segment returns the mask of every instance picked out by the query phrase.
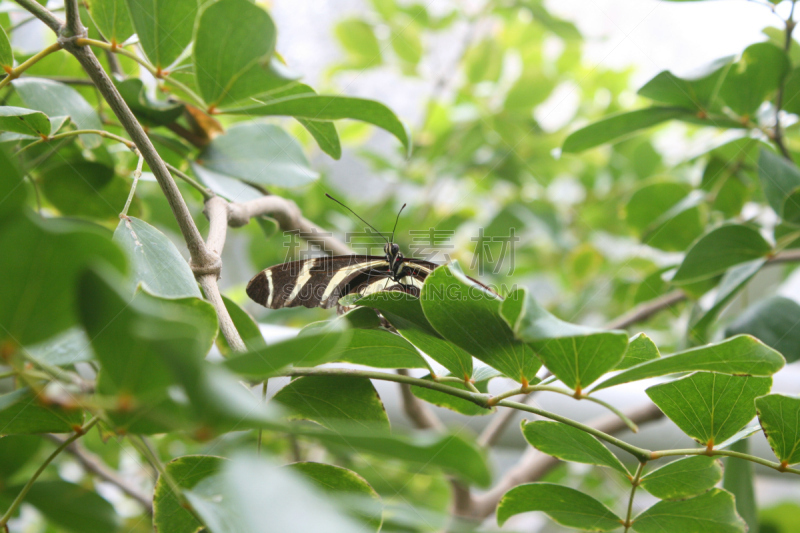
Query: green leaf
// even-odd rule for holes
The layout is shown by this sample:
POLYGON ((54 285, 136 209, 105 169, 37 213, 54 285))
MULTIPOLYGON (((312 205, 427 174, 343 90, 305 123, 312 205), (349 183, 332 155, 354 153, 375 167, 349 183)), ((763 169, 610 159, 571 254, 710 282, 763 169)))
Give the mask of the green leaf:
POLYGON ((284 387, 272 399, 284 406, 292 413, 290 417, 314 421, 333 430, 340 426, 361 427, 379 432, 389 432, 389 420, 380 397, 369 379, 351 376, 305 376, 294 380, 284 387))
POLYGON ((393 436, 377 434, 373 431, 365 432, 357 432, 350 428, 346 431, 331 432, 327 430, 323 431, 300 430, 299 433, 313 438, 330 447, 352 453, 353 449, 377 455, 396 459, 425 468, 430 467, 440 468, 472 484, 485 488, 492 482, 484 451, 475 444, 455 434, 436 434, 429 432, 416 433, 409 436, 393 436))
POLYGON ((430 370, 429 366, 413 345, 400 336, 385 330, 375 329, 376 330, 357 329, 352 331, 347 343, 339 345, 332 351, 330 360, 357 364, 379 368, 422 368, 430 370))
POLYGON ((94 491, 79 485, 60 480, 43 480, 35 483, 30 489, 24 500, 38 509, 47 519, 50 523, 55 524, 69 531, 80 533, 107 533, 111 531, 117 531, 121 521, 111 504, 94 491))
POLYGON ((720 82, 725 78, 730 67, 730 57, 713 62, 704 72, 692 78, 681 78, 668 71, 662 71, 640 88, 638 94, 660 103, 699 110, 712 110, 719 107, 716 98, 720 82))
POLYGON ((170 398, 167 388, 178 382, 168 361, 177 352, 199 364, 210 349, 217 332, 217 320, 212 305, 198 298, 169 300, 157 298, 141 291, 131 296, 119 279, 87 270, 78 283, 78 303, 81 319, 101 366, 97 381, 97 393, 116 400, 117 408, 109 411, 109 416, 120 429, 131 432, 162 432, 171 428, 186 415, 185 409, 181 409, 170 398))
POLYGON ((25 466, 27 462, 37 455, 41 445, 44 441, 41 436, 25 435, 7 435, 0 438, 0 480, 7 484, 11 476, 25 466))
POLYGON ((159 70, 165 69, 175 62, 191 42, 199 3, 198 0, 171 0, 167 2, 156 0, 127 0, 133 25, 139 40, 140 45, 150 62, 159 70))
POLYGON ((770 394, 756 399, 756 406, 760 424, 773 451, 782 464, 789 465, 800 463, 800 412, 800 399, 778 394, 770 394))
POLYGON ((566 385, 575 390, 582 390, 620 363, 627 348, 628 338, 624 331, 608 331, 568 323, 559 319, 540 307, 526 289, 519 289, 508 296, 501 305, 500 312, 513 329, 517 337, 532 346, 547 368, 566 385))
POLYGON ((8 37, 2 27, 0 27, 0 70, 4 71, 4 74, 7 74, 9 70, 13 68, 14 64, 13 51, 8 37))
POLYGON ((785 111, 796 114, 800 114, 800 67, 796 67, 790 71, 784 82, 782 109, 785 111))
POLYGON ((126 41, 134 32, 133 24, 129 10, 125 0, 89 0, 88 9, 92 19, 99 30, 108 42, 115 44, 120 44, 126 41))
POLYGON ((273 20, 265 10, 246 0, 222 0, 207 6, 200 16, 195 36, 194 59, 197 85, 204 100, 212 107, 235 103, 252 96, 269 93, 291 82, 290 78, 281 75, 271 64, 276 42, 276 29, 273 20))
MULTIPOLYGON (((17 165, 16 160, 11 157, 4 146, 0 143, 0 168, 5 169, 0 174, 0 198, 4 198, 0 205, 0 223, 7 216, 18 211, 25 204, 26 190, 23 184, 23 177, 17 165)), ((0 234, 2 233, 2 229, 0 229, 0 234)))
POLYGON ((778 216, 783 217, 786 203, 796 189, 800 188, 800 170, 793 163, 770 151, 762 148, 759 152, 758 167, 758 175, 767 201, 778 216))
POLYGON ((217 136, 201 153, 197 162, 209 169, 227 176, 266 186, 297 187, 313 182, 320 177, 318 173, 312 170, 298 142, 281 128, 275 125, 249 121, 233 125, 225 134, 217 136))
POLYGON ((709 448, 728 439, 752 420, 756 413, 755 398, 768 393, 772 384, 772 379, 767 377, 737 376, 707 372, 697 372, 683 378, 650 387, 645 391, 653 402, 685 433, 703 445, 709 448))
POLYGON ((595 391, 623 383, 681 372, 703 371, 729 374, 759 376, 770 376, 784 366, 785 362, 780 354, 750 335, 738 335, 723 341, 679 352, 672 355, 637 365, 601 383, 592 390, 595 391))
POLYGON ((67 161, 49 167, 39 175, 42 194, 65 216, 81 216, 104 220, 116 220, 126 201, 130 186, 124 179, 114 177, 114 169, 101 163, 86 161, 71 162, 67 161))
POLYGON ((334 33, 348 55, 348 66, 354 68, 367 68, 380 65, 382 61, 380 46, 371 25, 357 17, 339 21, 334 28, 334 33))
POLYGON ((71 432, 83 424, 83 412, 75 405, 62 406, 48 402, 44 396, 38 396, 26 387, 0 396, 0 434, 24 434, 52 432, 57 433, 71 432))
POLYGON ((700 238, 688 251, 682 263, 673 277, 672 282, 678 284, 685 284, 710 278, 725 271, 730 267, 766 256, 772 251, 772 247, 761 235, 758 230, 748 226, 731 224, 726 224, 710 231, 700 238))
POLYGON ((400 59, 414 66, 418 64, 422 57, 424 51, 421 38, 419 26, 413 20, 409 21, 404 21, 394 25, 391 29, 390 42, 393 49, 400 59))
POLYGON ((455 376, 461 378, 469 378, 473 372, 472 356, 454 343, 449 342, 442 338, 428 321, 422 309, 420 299, 400 292, 381 292, 359 299, 356 304, 377 309, 397 330, 400 335, 420 350, 445 367, 455 376))
MULTIPOLYGON (((714 301, 710 308, 691 318, 689 335, 692 342, 697 343, 705 343, 708 339, 708 330, 717 318, 719 314, 728 304, 747 284, 761 269, 766 263, 766 259, 758 259, 729 268, 724 275, 718 286, 714 301)), ((742 330, 733 331, 728 327, 726 337, 731 337, 737 334, 752 332, 742 330)), ((770 347, 776 347, 767 342, 770 347)), ((754 335, 759 339, 759 335, 754 335)))
POLYGON ((190 267, 171 240, 157 229, 146 222, 134 217, 126 217, 121 219, 114 233, 114 241, 127 253, 131 266, 134 290, 141 286, 149 293, 155 296, 166 298, 202 297, 190 267))
MULTIPOLYGON (((415 386, 411 386, 411 390, 414 395, 423 400, 438 406, 449 409, 468 416, 474 416, 494 413, 494 409, 481 407, 473 402, 442 392, 426 388, 415 386)), ((475 387, 479 392, 488 393, 488 382, 493 378, 502 375, 498 372, 490 367, 481 367, 490 371, 492 373, 484 372, 476 372, 473 378, 475 387)), ((460 390, 470 390, 464 383, 448 382, 447 385, 460 390)), ((431 380, 430 375, 426 375, 421 379, 431 380)))
POLYGON ((670 500, 683 499, 697 495, 710 489, 722 479, 722 469, 718 460, 712 457, 704 456, 692 456, 674 461, 645 475, 641 480, 641 486, 651 494, 662 500, 670 500))
POLYGON ((719 94, 728 106, 740 116, 752 116, 757 110, 759 106, 775 92, 790 68, 789 61, 784 51, 770 42, 764 42, 751 45, 744 50, 740 59, 732 65, 720 87, 719 94))
POLYGON ((585 432, 562 423, 542 420, 531 422, 523 420, 521 426, 522 432, 525 438, 533 447, 542 452, 562 460, 608 467, 628 476, 629 472, 609 449, 593 436, 585 432))
POLYGON ((203 479, 185 494, 191 505, 201 517, 208 530, 214 533, 225 533, 300 532, 323 531, 327 533, 363 533, 368 530, 357 521, 349 517, 328 498, 323 496, 323 492, 292 469, 278 466, 254 456, 240 455, 224 463, 219 474, 203 479))
POLYGON ((595 531, 599 532, 612 531, 619 528, 622 520, 604 505, 595 499, 577 490, 564 486, 548 483, 531 483, 518 486, 507 492, 500 501, 497 510, 497 516, 498 524, 502 526, 510 517, 522 513, 534 511, 543 511, 552 519, 561 525, 586 531, 595 531))
POLYGON ((353 509, 350 513, 354 518, 358 518, 379 531, 382 523, 382 505, 380 496, 364 478, 351 470, 337 466, 323 463, 311 462, 298 462, 286 466, 300 473, 327 494, 337 500, 344 506, 350 505, 353 509))
POLYGON ((410 134, 407 128, 391 110, 383 104, 373 100, 348 97, 307 94, 302 94, 267 101, 262 104, 232 109, 220 110, 221 113, 240 114, 251 116, 287 116, 314 121, 328 121, 344 119, 352 119, 375 125, 394 135, 403 145, 409 154, 411 150, 410 134))
POLYGON ((19 107, 7 106, 0 106, 0 131, 7 131, 29 135, 42 136, 49 136, 51 129, 51 123, 47 116, 41 112, 19 107))
POLYGON ((759 339, 764 343, 782 354, 788 363, 792 363, 800 358, 800 331, 795 327, 800 321, 800 305, 790 299, 779 296, 772 296, 756 303, 749 307, 726 328, 726 336, 732 336, 738 334, 749 334, 759 339))
POLYGON ((90 341, 83 329, 78 327, 73 327, 41 343, 26 348, 29 355, 37 360, 50 365, 59 366, 65 366, 84 361, 89 361, 93 359, 93 354, 90 341))
MULTIPOLYGON (((249 353, 266 349, 267 345, 258 325, 250 314, 232 300, 226 296, 222 295, 223 302, 230 315, 235 327, 240 334, 249 353)), ((217 345, 224 357, 231 357, 234 353, 225 339, 224 335, 218 335, 217 340, 217 345)))
POLYGON ((701 207, 703 200, 702 194, 690 194, 691 187, 683 183, 667 181, 658 181, 639 188, 632 196, 626 207, 626 218, 629 225, 636 229, 644 243, 650 246, 669 251, 683 251, 705 230, 705 217, 701 207))
POLYGON ((567 153, 575 153, 620 139, 639 130, 651 127, 669 120, 694 116, 694 112, 688 109, 676 107, 652 107, 629 112, 625 112, 610 116, 593 123, 570 134, 564 142, 562 150, 567 153))
MULTIPOLYGON (((737 512, 747 522, 749 533, 758 533, 759 527, 758 507, 755 499, 754 474, 754 462, 734 457, 725 457, 724 462, 724 471, 723 488, 734 495, 737 512)), ((732 446, 732 450, 739 453, 750 454, 749 440, 742 440, 737 442, 732 446)))
POLYGON ((183 114, 185 107, 183 103, 157 100, 149 96, 143 82, 138 78, 130 78, 120 81, 115 80, 115 85, 126 103, 139 120, 146 124, 157 126, 164 126, 172 124, 183 114))
MULTIPOLYGON (((159 476, 154 490, 153 501, 154 512, 153 519, 153 528, 157 531, 176 533, 195 533, 201 525, 193 515, 181 505, 178 497, 164 480, 163 476, 159 476)), ((174 459, 165 465, 166 471, 182 489, 190 490, 203 480, 218 473, 226 461, 221 457, 202 455, 190 455, 174 459)))
MULTIPOLYGON (((40 111, 52 119, 61 116, 68 116, 78 129, 103 130, 103 125, 94 108, 74 89, 62 83, 53 80, 30 77, 26 77, 12 81, 15 90, 26 107, 31 109, 40 111)), ((102 139, 97 135, 86 134, 79 137, 85 146, 92 149, 100 146, 102 139)))
POLYGON ((30 214, 24 214, 14 219, 13 223, 0 225, 0 249, 15 252, 0 254, 0 292, 0 339, 9 339, 15 344, 28 345, 42 341, 74 325, 77 320, 76 312, 77 300, 74 289, 78 273, 90 263, 106 262, 120 270, 125 270, 125 257, 111 241, 107 231, 93 225, 60 219, 46 219, 30 214))
POLYGON ((336 160, 340 159, 342 154, 341 143, 335 124, 327 121, 316 121, 298 118, 298 121, 314 138, 321 150, 336 160))
POLYGON ((237 374, 250 379, 261 380, 271 377, 290 365, 301 367, 308 367, 334 360, 335 350, 339 349, 348 342, 351 336, 356 331, 328 331, 322 330, 306 335, 302 335, 242 354, 235 355, 223 363, 227 368, 237 374))
POLYGON ((649 508, 635 518, 633 528, 638 533, 663 533, 667 531, 686 533, 745 533, 746 526, 743 520, 737 515, 733 495, 721 489, 713 489, 703 494, 687 500, 667 501, 662 501, 649 508))
POLYGON ((660 353, 654 342, 644 333, 640 333, 629 339, 628 347, 622 360, 613 370, 623 370, 642 363, 660 358, 660 353))

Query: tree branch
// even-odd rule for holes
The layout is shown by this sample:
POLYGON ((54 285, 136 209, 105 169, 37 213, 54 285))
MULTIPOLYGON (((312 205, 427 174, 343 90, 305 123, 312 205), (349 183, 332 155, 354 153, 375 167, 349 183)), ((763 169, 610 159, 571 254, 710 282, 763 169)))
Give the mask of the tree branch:
MULTIPOLYGON (((65 451, 73 456, 80 464, 85 471, 117 487, 123 492, 136 501, 143 507, 148 514, 153 515, 153 507, 151 497, 141 492, 134 486, 116 472, 110 468, 95 455, 87 450, 77 442, 72 442, 65 447, 65 451)), ((66 439, 53 434, 47 434, 46 437, 53 442, 60 445, 64 443, 66 439)))
MULTIPOLYGON (((402 405, 404 411, 415 427, 419 429, 432 429, 440 432, 445 430, 444 425, 428 407, 428 406, 413 394, 409 384, 405 383, 400 383, 402 405)), ((409 376, 408 369, 397 369, 397 374, 405 376, 409 376)))
MULTIPOLYGON (((478 437, 477 442, 481 447, 490 447, 494 445, 508 426, 508 425, 517 413, 517 410, 512 408, 503 408, 502 412, 496 414, 478 437)), ((522 399, 522 403, 527 403, 531 400, 531 393, 522 399)))
POLYGON ((654 299, 640 304, 621 316, 607 323, 604 328, 611 329, 624 329, 636 323, 646 320, 661 311, 689 298, 683 290, 678 289, 654 299))
MULTIPOLYGON (((509 489, 521 484, 536 481, 561 462, 559 459, 545 454, 531 447, 524 454, 519 463, 506 472, 497 484, 484 494, 474 497, 457 509, 458 515, 476 520, 482 520, 491 515, 502 497, 509 489)), ((590 427, 608 434, 612 435, 628 429, 624 422, 614 415, 604 415, 587 423, 590 427)), ((629 411, 626 416, 640 425, 663 417, 663 413, 652 403, 629 411)))
POLYGON ((35 0, 16 0, 17 3, 43 22, 57 34, 58 34, 65 25, 64 21, 55 16, 50 10, 40 4, 35 0))

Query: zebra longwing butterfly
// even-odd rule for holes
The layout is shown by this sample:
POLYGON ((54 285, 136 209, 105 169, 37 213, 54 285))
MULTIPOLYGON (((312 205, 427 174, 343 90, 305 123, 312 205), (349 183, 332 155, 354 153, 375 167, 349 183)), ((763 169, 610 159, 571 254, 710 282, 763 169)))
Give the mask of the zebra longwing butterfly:
MULTIPOLYGON (((313 258, 285 263, 268 268, 255 275, 247 285, 247 294, 252 300, 268 308, 275 309, 300 306, 329 308, 335 306, 342 297, 352 294, 368 295, 380 291, 401 291, 417 296, 427 275, 440 265, 428 261, 404 257, 397 244, 393 242, 394 228, 391 238, 387 239, 379 232, 386 241, 384 256, 351 255, 313 258)), ((374 228, 349 208, 331 196, 325 195, 350 211, 371 228, 377 232, 374 228)), ((394 227, 399 219, 399 212, 394 227)))

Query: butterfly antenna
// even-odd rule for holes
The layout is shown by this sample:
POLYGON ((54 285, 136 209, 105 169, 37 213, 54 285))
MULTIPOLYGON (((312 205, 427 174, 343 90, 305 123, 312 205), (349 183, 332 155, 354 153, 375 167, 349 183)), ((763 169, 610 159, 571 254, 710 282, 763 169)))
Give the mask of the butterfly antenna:
POLYGON ((396 228, 398 224, 400 215, 405 208, 407 204, 403 204, 403 205, 398 213, 391 237, 390 242, 394 242, 394 237, 396 228))
MULTIPOLYGON (((325 193, 327 197, 332 200, 339 204, 349 211, 356 217, 364 223, 379 235, 385 240, 386 240, 385 236, 365 220, 356 213, 349 207, 329 194, 325 193)), ((387 244, 389 242, 387 239, 387 244)))

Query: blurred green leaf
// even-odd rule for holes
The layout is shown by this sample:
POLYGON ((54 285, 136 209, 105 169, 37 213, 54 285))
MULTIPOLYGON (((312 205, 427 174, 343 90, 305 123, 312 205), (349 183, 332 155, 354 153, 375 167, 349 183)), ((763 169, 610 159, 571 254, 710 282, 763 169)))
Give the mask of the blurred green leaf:
POLYGON ((658 502, 635 518, 634 530, 639 533, 662 533, 666 531, 693 533, 713 532, 718 533, 745 533, 746 525, 736 512, 733 495, 721 489, 713 489, 701 495, 684 500, 658 502))
POLYGON ((779 296, 772 296, 756 303, 749 307, 726 328, 726 336, 731 336, 739 334, 747 334, 752 335, 782 354, 789 364, 800 359, 800 331, 795 327, 800 321, 800 306, 792 300, 779 296))
POLYGON ((114 233, 114 240, 127 255, 131 264, 133 287, 136 291, 140 285, 149 293, 155 296, 166 298, 202 297, 191 269, 172 241, 157 229, 146 222, 134 217, 126 217, 121 219, 114 233))
POLYGON ((500 311, 504 319, 511 325, 516 337, 527 343, 533 348, 549 370, 571 389, 582 390, 620 363, 627 348, 628 338, 624 331, 608 331, 568 323, 559 319, 540 307, 526 289, 519 289, 509 295, 502 303, 500 311))
POLYGON ((339 21, 334 28, 334 33, 348 55, 348 66, 355 68, 368 68, 380 65, 382 61, 381 49, 371 25, 357 17, 339 21))
POLYGON ((290 417, 314 421, 330 429, 335 429, 342 426, 361 427, 380 433, 389 432, 389 420, 379 395, 369 379, 352 376, 334 376, 307 376, 294 379, 274 395, 273 400, 286 407, 291 413, 290 417))
POLYGON ((474 84, 484 81, 496 81, 500 74, 502 68, 503 54, 503 50, 494 38, 486 38, 468 50, 464 58, 467 79, 474 84))
POLYGON ((392 134, 402 143, 410 155, 411 147, 410 135, 406 125, 387 107, 378 101, 350 97, 306 94, 300 94, 267 101, 261 104, 219 111, 227 114, 254 116, 287 116, 314 121, 330 121, 344 119, 352 119, 368 123, 381 128, 392 134))
MULTIPOLYGON (((173 491, 163 477, 159 476, 154 490, 153 501, 154 512, 153 519, 153 528, 157 531, 176 533, 195 533, 201 525, 193 515, 181 505, 177 495, 173 491)), ((190 455, 174 459, 165 465, 166 471, 175 481, 180 488, 190 490, 204 479, 217 474, 221 469, 225 461, 222 457, 203 455, 190 455)))
MULTIPOLYGON (((494 409, 481 407, 473 402, 442 392, 426 388, 415 386, 411 386, 412 393, 419 398, 425 401, 441 407, 449 409, 468 416, 474 416, 495 413, 494 409)), ((501 375, 499 372, 489 367, 481 367, 489 372, 476 372, 472 378, 473 384, 478 391, 484 393, 488 393, 488 384, 490 380, 501 375)), ((460 390, 471 390, 464 383, 448 382, 447 385, 460 390)), ((431 380, 430 375, 426 375, 421 379, 431 380)))
MULTIPOLYGON (((5 217, 16 212, 24 205, 26 196, 26 190, 23 184, 23 176, 15 161, 6 150, 7 149, 0 143, 0 168, 5 169, 0 174, 0 197, 4 199, 0 204, 0 223, 2 223, 5 217)), ((0 235, 3 231, 3 227, 0 224, 0 235)))
POLYGON ((212 533, 261 533, 267 531, 279 531, 283 533, 300 533, 314 531, 324 531, 328 533, 363 533, 369 530, 348 516, 328 499, 323 497, 323 492, 290 468, 282 468, 265 460, 246 455, 240 455, 224 463, 219 474, 202 479, 184 494, 212 533))
POLYGON ((83 329, 79 327, 73 327, 36 345, 25 347, 29 355, 39 361, 50 365, 65 366, 84 361, 89 361, 93 359, 93 353, 90 341, 83 329))
POLYGON ((761 235, 758 230, 748 226, 731 224, 727 224, 711 230, 695 242, 687 252, 683 261, 672 279, 672 283, 683 284, 705 279, 721 273, 733 266, 764 257, 772 251, 772 247, 761 235))
POLYGON ((767 377, 737 376, 707 372, 697 372, 680 379, 649 387, 646 391, 651 400, 685 433, 703 445, 709 447, 724 441, 741 429, 755 416, 755 398, 768 393, 772 384, 772 379, 767 377))
POLYGON ((738 335, 729 339, 679 352, 672 355, 636 365, 594 387, 594 391, 624 383, 681 372, 705 371, 727 374, 757 376, 770 376, 784 366, 785 362, 781 355, 752 336, 746 335, 738 335))
POLYGON ((0 438, 0 482, 3 486, 7 486, 12 475, 26 465, 26 463, 36 455, 40 448, 43 441, 42 437, 37 435, 7 435, 0 438))
POLYGON ((469 280, 450 266, 441 266, 427 277, 421 292, 422 308, 427 319, 440 335, 457 346, 516 381, 530 383, 534 381, 541 364, 530 347, 516 339, 512 330, 501 315, 502 300, 469 280))
POLYGON ((775 213, 780 217, 784 216, 785 205, 794 191, 800 188, 800 171, 795 164, 772 152, 762 148, 759 153, 758 166, 758 173, 764 195, 775 213))
POLYGON ((755 401, 760 424, 773 451, 782 464, 790 465, 800 463, 800 399, 779 394, 770 394, 759 398, 755 401))
POLYGON ((800 67, 796 67, 789 72, 784 82, 782 108, 783 110, 791 113, 800 114, 800 67))
POLYGON ((133 23, 125 0, 89 0, 88 5, 88 9, 92 19, 100 32, 102 33, 106 40, 114 45, 124 43, 134 32, 133 23))
POLYGON ((769 41, 750 45, 744 50, 740 59, 732 65, 725 78, 720 85, 719 94, 730 108, 740 116, 752 116, 764 100, 768 99, 777 89, 790 67, 788 59, 784 51, 769 41))
POLYGON ((702 456, 692 456, 673 461, 645 475, 641 480, 641 486, 651 494, 662 500, 670 500, 683 499, 700 494, 710 489, 722 479, 722 469, 718 460, 712 457, 702 456))
POLYGON ((8 36, 1 26, 0 28, 0 70, 4 71, 4 73, 8 73, 8 70, 13 68, 14 64, 14 60, 12 48, 8 36))
POLYGON ((171 0, 167 2, 160 2, 156 0, 127 0, 132 22, 139 39, 139 43, 150 62, 159 70, 165 69, 174 63, 190 43, 192 39, 199 2, 198 0, 171 0))
POLYGON ((340 159, 342 154, 341 144, 335 124, 331 121, 319 121, 297 118, 298 121, 314 138, 321 150, 336 160, 340 159))
POLYGON ((393 26, 391 31, 390 40, 391 45, 396 54, 404 61, 412 65, 416 66, 421 59, 424 51, 421 36, 420 30, 417 23, 413 19, 409 21, 403 20, 393 26))
POLYGON ((43 480, 35 482, 26 496, 25 501, 35 507, 46 517, 48 521, 70 531, 78 533, 107 533, 111 531, 116 531, 120 524, 120 519, 111 504, 94 491, 70 482, 59 480, 43 480))
POLYGON ((628 476, 629 472, 609 449, 593 436, 583 431, 559 422, 541 420, 530 422, 523 420, 521 426, 522 432, 525 438, 533 447, 542 452, 562 460, 608 467, 628 476))
POLYGON ((120 270, 125 270, 125 259, 121 251, 111 243, 108 232, 87 223, 55 219, 44 219, 31 214, 22 214, 11 223, 0 226, 0 249, 15 251, 0 254, 0 276, 4 281, 0 286, 0 337, 17 344, 28 345, 42 341, 72 326, 77 321, 76 310, 78 299, 73 292, 79 272, 89 264, 103 261, 120 270))
POLYGON ((183 103, 157 100, 149 96, 143 82, 137 78, 130 78, 120 81, 115 81, 115 85, 126 103, 140 121, 146 124, 157 126, 165 126, 173 123, 183 114, 185 107, 183 103))
POLYGON ((430 370, 427 363, 414 346, 402 337, 385 330, 377 330, 355 329, 351 333, 346 343, 338 345, 330 354, 331 360, 380 368, 424 368, 430 370))
POLYGON ((252 96, 265 94, 291 83, 294 77, 283 72, 284 68, 272 62, 276 39, 276 29, 271 17, 265 10, 246 0, 221 0, 206 7, 200 16, 195 36, 194 57, 197 85, 204 100, 212 107, 233 104, 252 96))
POLYGON ((294 187, 305 185, 318 179, 318 173, 312 170, 299 144, 281 128, 275 125, 251 121, 233 125, 225 134, 217 136, 199 155, 197 163, 213 171, 248 182, 269 186, 294 187))
POLYGON ((704 220, 698 206, 702 200, 702 196, 690 195, 691 187, 687 184, 671 181, 659 181, 642 186, 632 196, 626 207, 626 222, 639 233, 643 242, 651 246, 670 251, 683 251, 704 231, 704 220))
POLYGON ((397 329, 398 333, 416 347, 449 370, 455 377, 470 377, 473 371, 472 356, 454 343, 449 342, 442 338, 428 321, 423 312, 420 299, 403 293, 395 292, 381 292, 358 300, 357 304, 380 310, 382 315, 397 329))
POLYGON ((642 363, 656 359, 660 357, 660 353, 654 342, 644 333, 640 333, 629 339, 628 347, 622 360, 617 365, 613 370, 623 370, 642 363))
MULTIPOLYGON (((249 353, 266 349, 267 345, 258 325, 250 314, 237 304, 225 295, 222 295, 223 302, 230 315, 235 327, 241 336, 249 353)), ((233 352, 223 335, 217 335, 217 345, 222 353, 226 357, 231 357, 233 352)))
POLYGON ((117 219, 128 197, 129 185, 126 181, 114 176, 114 169, 100 163, 85 161, 71 162, 67 161, 50 167, 40 174, 40 184, 42 193, 62 214, 70 216, 83 216, 96 219, 111 220, 117 219))
POLYGON ((83 424, 83 412, 76 404, 63 406, 51 402, 44 396, 38 396, 26 387, 0 396, 0 435, 43 433, 49 432, 60 433, 70 432, 83 424))
POLYGON ((0 106, 0 131, 6 131, 38 136, 48 136, 51 131, 51 123, 47 116, 41 112, 19 107, 7 106, 0 106))
POLYGON ((548 483, 530 483, 515 487, 506 493, 501 500, 497 509, 497 523, 502 526, 510 517, 522 513, 534 511, 540 511, 544 512, 557 523, 567 527, 591 531, 612 531, 619 528, 622 520, 604 505, 595 499, 577 490, 564 486, 548 483))
MULTIPOLYGON (((734 457, 725 457, 724 462, 724 477, 722 487, 734 496, 737 511, 747 524, 749 533, 759 533, 759 526, 758 508, 755 498, 755 486, 754 463, 746 460, 734 457)), ((742 440, 732 445, 732 451, 745 454, 750 454, 749 440, 742 440)))
POLYGON ((299 336, 254 350, 247 353, 234 355, 224 363, 228 369, 242 376, 252 379, 266 379, 290 365, 301 367, 307 367, 334 360, 335 350, 346 344, 354 332, 328 331, 322 330, 311 334, 299 336))
POLYGON ((662 104, 672 105, 700 111, 713 110, 719 107, 716 99, 721 81, 725 78, 730 68, 730 58, 725 58, 714 62, 697 75, 690 78, 681 78, 668 71, 662 71, 640 88, 638 94, 662 104))
POLYGON ((624 112, 604 118, 600 120, 571 133, 564 142, 562 150, 567 153, 576 153, 605 143, 614 141, 639 130, 651 127, 669 120, 694 116, 694 112, 688 109, 677 107, 652 107, 629 112, 624 112))
MULTIPOLYGON (((26 107, 35 110, 41 111, 52 120, 56 117, 68 116, 78 129, 103 130, 103 125, 94 108, 74 89, 65 84, 53 80, 31 77, 17 79, 12 82, 15 90, 26 107)), ((79 137, 87 148, 97 148, 101 143, 101 136, 86 134, 79 137)))
POLYGON ((354 509, 349 513, 354 517, 362 520, 379 531, 382 523, 382 506, 380 496, 364 478, 351 470, 337 466, 323 463, 311 462, 296 462, 287 466, 291 469, 299 472, 327 494, 346 507, 350 505, 354 509))

